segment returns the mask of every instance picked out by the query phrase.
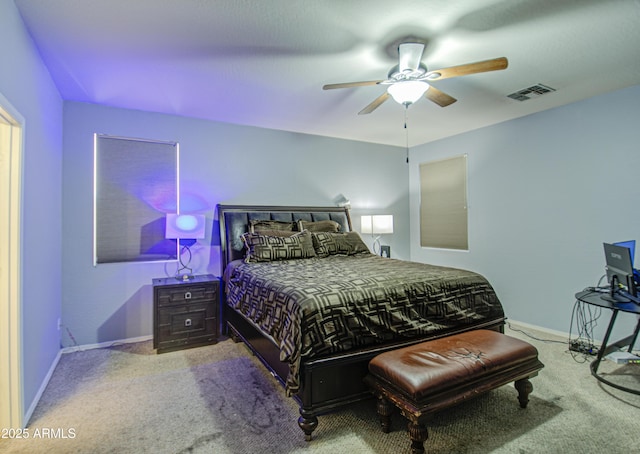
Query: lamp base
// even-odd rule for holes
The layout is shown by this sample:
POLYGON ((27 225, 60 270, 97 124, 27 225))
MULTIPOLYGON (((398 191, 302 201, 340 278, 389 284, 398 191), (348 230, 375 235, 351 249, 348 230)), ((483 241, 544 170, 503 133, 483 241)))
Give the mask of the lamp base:
POLYGON ((192 274, 193 270, 188 265, 190 264, 192 257, 191 251, 189 245, 184 244, 182 248, 179 257, 180 268, 176 272, 175 278, 180 281, 186 282, 194 278, 192 274), (187 259, 186 265, 183 260, 183 252, 187 252, 188 256, 188 261, 187 259), (181 273, 185 271, 185 273, 181 273))
POLYGON ((381 251, 380 249, 381 247, 380 240, 380 236, 378 236, 374 238, 373 243, 373 253, 377 255, 380 255, 381 251))

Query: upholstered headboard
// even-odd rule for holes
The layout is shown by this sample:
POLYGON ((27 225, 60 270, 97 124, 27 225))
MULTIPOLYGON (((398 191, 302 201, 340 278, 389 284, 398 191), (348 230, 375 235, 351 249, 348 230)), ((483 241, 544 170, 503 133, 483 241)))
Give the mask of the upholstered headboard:
POLYGON ((344 232, 352 230, 351 220, 348 208, 340 207, 269 206, 229 205, 217 205, 218 212, 221 244, 222 273, 228 263, 234 260, 243 258, 245 253, 241 236, 249 230, 249 222, 253 220, 299 221, 297 220, 311 221, 332 220, 338 222, 341 226, 340 230, 344 232))

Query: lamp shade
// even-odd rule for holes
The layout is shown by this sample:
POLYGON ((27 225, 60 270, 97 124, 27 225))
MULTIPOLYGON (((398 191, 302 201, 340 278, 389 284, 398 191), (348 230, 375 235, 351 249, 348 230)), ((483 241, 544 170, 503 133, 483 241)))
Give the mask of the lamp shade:
POLYGON ((165 238, 170 239, 198 239, 205 238, 205 215, 181 214, 166 214, 166 223, 165 238))
POLYGON ((364 234, 372 234, 372 216, 370 215, 364 215, 362 216, 361 217, 361 232, 364 234))
POLYGON ((419 100, 422 95, 428 90, 430 84, 420 81, 411 80, 407 81, 403 81, 394 83, 387 88, 388 93, 392 96, 395 101, 401 104, 409 105, 419 100))
POLYGON ((361 217, 361 229, 362 233, 367 234, 389 234, 393 233, 393 215, 365 215, 361 217))

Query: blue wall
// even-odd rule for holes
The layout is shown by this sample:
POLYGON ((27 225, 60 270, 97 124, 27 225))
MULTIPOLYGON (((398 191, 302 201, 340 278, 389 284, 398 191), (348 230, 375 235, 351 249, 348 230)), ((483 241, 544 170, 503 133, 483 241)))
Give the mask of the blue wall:
POLYGON ((22 295, 23 407, 25 413, 32 410, 32 405, 60 349, 57 321, 61 313, 61 221, 62 127, 63 103, 58 92, 31 39, 13 2, 3 0, 0 4, 0 41, 2 45, 2 68, 0 72, 0 92, 25 120, 24 133, 22 184, 22 295))
POLYGON ((100 133, 119 136, 180 142, 181 196, 198 196, 208 207, 205 213, 208 221, 207 237, 192 248, 194 272, 220 274, 219 246, 216 238, 215 207, 218 203, 276 205, 333 205, 335 197, 342 193, 351 200, 354 229, 359 230, 360 214, 394 214, 395 232, 382 242, 391 245, 393 257, 408 259, 409 218, 408 173, 404 149, 395 147, 221 123, 183 117, 114 108, 85 103, 65 102, 64 113, 63 216, 63 294, 62 313, 64 346, 92 344, 150 335, 152 331, 152 278, 174 275, 176 263, 144 263, 92 265, 93 175, 93 133, 100 133))
MULTIPOLYGON (((602 243, 640 238, 639 182, 640 154, 640 85, 628 88, 421 146, 411 149, 410 189, 411 197, 411 256, 413 260, 474 269, 487 276, 496 289, 509 317, 515 320, 563 332, 569 332, 575 293, 588 286, 595 286, 604 272, 604 256, 602 243), (469 252, 449 251, 421 248, 419 242, 419 163, 468 153, 469 233, 469 252)), ((604 314, 597 333, 602 337, 609 314, 604 314)), ((635 317, 627 316, 627 326, 635 324, 635 317)))

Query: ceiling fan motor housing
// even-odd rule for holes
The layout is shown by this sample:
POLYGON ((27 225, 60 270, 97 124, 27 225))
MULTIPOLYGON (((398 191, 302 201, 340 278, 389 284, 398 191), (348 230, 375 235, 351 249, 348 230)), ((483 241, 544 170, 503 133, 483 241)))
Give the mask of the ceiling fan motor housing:
POLYGON ((418 79, 424 76, 427 72, 427 67, 422 63, 420 63, 417 69, 412 69, 408 68, 401 72, 398 65, 393 66, 388 74, 388 78, 392 83, 407 80, 413 80, 418 79))

